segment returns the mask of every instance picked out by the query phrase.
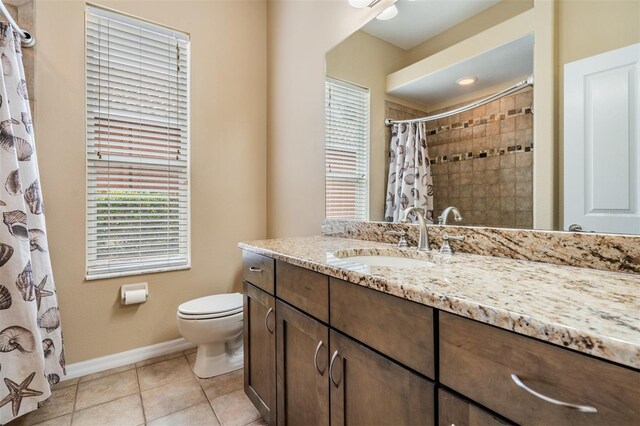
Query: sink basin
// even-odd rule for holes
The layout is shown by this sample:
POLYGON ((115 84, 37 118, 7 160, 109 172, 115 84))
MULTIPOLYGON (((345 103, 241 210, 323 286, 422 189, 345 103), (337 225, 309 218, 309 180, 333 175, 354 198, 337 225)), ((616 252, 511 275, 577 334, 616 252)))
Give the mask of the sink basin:
POLYGON ((364 265, 378 267, 411 268, 434 266, 435 262, 430 253, 425 253, 412 250, 404 250, 388 248, 376 248, 374 249, 356 249, 342 250, 332 253, 330 257, 334 259, 334 263, 338 263, 342 266, 357 265, 364 265))
POLYGON ((433 262, 427 260, 381 255, 364 255, 360 256, 353 256, 343 257, 342 259, 366 265, 388 267, 421 267, 430 266, 434 264, 433 262))

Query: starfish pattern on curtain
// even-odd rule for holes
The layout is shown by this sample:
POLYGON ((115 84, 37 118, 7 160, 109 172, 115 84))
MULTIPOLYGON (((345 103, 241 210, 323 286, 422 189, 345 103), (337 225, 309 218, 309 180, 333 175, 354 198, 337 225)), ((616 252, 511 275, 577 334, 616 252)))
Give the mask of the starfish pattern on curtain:
POLYGON ((15 418, 39 408, 50 398, 52 386, 60 381, 66 372, 59 312, 49 253, 31 115, 19 36, 4 23, 0 23, 0 209, 2 220, 0 227, 0 379, 0 424, 5 424, 15 418))

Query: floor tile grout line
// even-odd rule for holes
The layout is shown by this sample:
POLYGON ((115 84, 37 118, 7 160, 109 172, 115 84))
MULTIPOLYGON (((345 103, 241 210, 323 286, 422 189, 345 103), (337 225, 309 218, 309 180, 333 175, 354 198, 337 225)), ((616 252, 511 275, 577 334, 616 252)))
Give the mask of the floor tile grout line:
MULTIPOLYGON (((213 406, 212 401, 208 398, 203 381, 211 378, 200 379, 194 372, 189 361, 188 354, 184 351, 180 351, 173 354, 168 354, 164 356, 177 355, 170 358, 159 360, 155 362, 137 367, 136 363, 130 364, 134 367, 130 369, 115 372, 88 381, 80 382, 81 377, 78 378, 78 382, 74 385, 69 386, 75 386, 74 393, 74 398, 71 412, 44 421, 57 419, 70 414, 69 425, 73 424, 76 414, 82 411, 97 407, 132 396, 137 394, 141 404, 144 423, 147 424, 147 417, 142 396, 142 390, 139 370, 149 366, 163 362, 175 360, 183 356, 187 364, 191 375, 180 380, 185 380, 188 378, 195 380, 205 400, 188 406, 164 415, 158 419, 189 409, 204 402, 208 404, 219 424, 223 425, 219 415, 213 406), (137 387, 137 392, 126 395, 107 401, 79 409, 78 410, 77 403, 81 383, 90 383, 96 380, 102 379, 134 370, 135 371, 137 387)), ((216 394, 214 399, 243 389, 239 388, 216 394)), ((219 387, 221 384, 214 381, 207 389, 219 387)), ((164 386, 169 383, 165 383, 144 390, 146 391, 164 386)), ((248 425, 260 419, 259 418, 246 424, 248 425)), ((232 374, 236 370, 224 374, 232 374)), ((217 388, 216 392, 222 390, 217 388)), ((215 376, 220 377, 225 375, 215 376)))
MULTIPOLYGON (((195 379, 196 384, 200 387, 200 390, 204 393, 205 401, 209 401, 201 385, 197 379, 197 376, 193 372, 186 356, 183 352, 182 355, 176 357, 161 361, 161 362, 174 360, 180 358, 181 356, 184 357, 189 367, 191 373, 191 377, 187 377, 179 380, 195 379)), ((156 419, 152 419, 151 422, 165 417, 179 412, 193 407, 203 402, 198 402, 180 409, 166 414, 156 419)), ((168 382, 148 389, 145 389, 144 392, 164 386, 169 384, 172 382, 168 382)), ((146 414, 144 412, 145 424, 147 423, 146 414)), ((140 397, 142 398, 141 393, 142 395, 143 390, 140 390, 140 397)), ((139 368, 146 367, 146 365, 142 367, 139 368)))
MULTIPOLYGON (((78 387, 76 395, 76 399, 74 405, 74 412, 79 411, 81 411, 110 402, 124 398, 133 395, 137 393, 140 393, 139 386, 138 384, 138 391, 136 392, 129 393, 125 395, 121 395, 112 399, 95 404, 84 407, 80 409, 77 408, 77 397, 79 390, 79 385, 78 387)), ((116 374, 118 374, 127 373, 133 370, 127 370, 116 374)), ((92 381, 87 381, 89 382, 82 382, 85 383, 89 383, 92 381)), ((137 376, 137 371, 136 373, 136 378, 137 376)), ((108 377, 112 377, 110 376, 105 376, 108 377)))
POLYGON ((136 376, 138 387, 138 396, 140 401, 143 417, 143 424, 147 425, 146 424, 147 422, 146 417, 146 413, 144 407, 144 402, 142 396, 142 391, 140 383, 140 379, 138 369, 138 367, 135 367, 136 376))
MULTIPOLYGON (((140 385, 140 393, 144 392, 164 386, 171 383, 172 382, 169 382, 165 383, 161 383, 163 384, 153 386, 145 389, 143 390, 140 385)), ((178 357, 168 360, 164 360, 167 361, 168 361, 180 358, 178 357)), ((182 378, 177 381, 183 380, 186 380, 186 378, 182 378)), ((142 366, 144 367, 139 367, 141 368, 148 367, 146 366, 142 366)), ((190 365, 189 368, 191 371, 190 365)), ((187 362, 188 364, 188 359, 187 362)))
MULTIPOLYGON (((198 402, 193 404, 182 408, 178 410, 167 413, 160 417, 150 420, 150 422, 152 422, 163 418, 177 413, 191 408, 204 402, 198 402)), ((146 419, 146 414, 145 416, 145 421, 146 419)))
POLYGON ((207 402, 208 402, 210 407, 213 412, 215 417, 217 420, 219 425, 224 426, 220 418, 220 417, 213 406, 212 401, 207 398, 207 402))
MULTIPOLYGON (((145 367, 153 365, 162 362, 167 361, 178 358, 181 356, 186 356, 183 351, 179 351, 174 353, 139 361, 134 363, 127 364, 123 366, 116 367, 109 369, 92 373, 88 375, 77 377, 78 381, 75 385, 79 385, 81 383, 87 383, 108 377, 128 371, 145 367), (120 371, 116 371, 106 375, 81 382, 80 383, 80 379, 93 374, 98 374, 104 372, 121 368, 129 365, 133 366, 129 369, 120 371), (156 358, 162 358, 171 355, 176 354, 181 352, 181 355, 178 355, 172 358, 162 359, 143 365, 142 364, 139 368, 136 364, 150 360, 156 358)), ((70 384, 69 386, 74 386, 70 384)), ((65 387, 61 387, 61 389, 65 387)))
POLYGON ((75 418, 75 414, 91 409, 98 407, 117 401, 136 395, 137 394, 133 393, 128 395, 127 395, 116 398, 112 400, 108 401, 88 407, 78 410, 73 412, 75 418))
POLYGON ((214 416, 218 422, 219 425, 222 425, 222 422, 221 422, 219 417, 212 405, 201 382, 198 380, 199 378, 192 369, 193 376, 195 377, 198 384, 203 395, 204 395, 205 401, 209 406, 214 415, 214 416))
POLYGON ((76 410, 76 405, 79 388, 80 383, 79 382, 75 385, 74 400, 72 406, 71 416, 69 420, 69 426, 73 424, 74 419, 76 410))

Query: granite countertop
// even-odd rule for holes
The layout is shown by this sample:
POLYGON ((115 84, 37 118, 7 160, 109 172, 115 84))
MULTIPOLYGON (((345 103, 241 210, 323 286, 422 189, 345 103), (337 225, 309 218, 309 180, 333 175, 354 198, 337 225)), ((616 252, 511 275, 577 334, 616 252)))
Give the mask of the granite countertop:
POLYGON ((449 257, 419 253, 414 249, 398 250, 391 244, 335 237, 316 236, 241 242, 238 247, 247 250, 436 308, 634 368, 640 369, 640 274, 603 271, 544 263, 459 253, 449 257), (367 266, 344 259, 345 255, 372 254, 385 252, 415 258, 425 257, 434 262, 424 267, 408 268, 367 266))

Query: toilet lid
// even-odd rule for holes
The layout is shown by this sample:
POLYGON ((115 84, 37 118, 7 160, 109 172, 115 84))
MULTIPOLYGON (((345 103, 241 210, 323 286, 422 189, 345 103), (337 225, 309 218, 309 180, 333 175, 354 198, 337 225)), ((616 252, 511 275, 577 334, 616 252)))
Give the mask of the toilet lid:
MULTIPOLYGON (((241 293, 231 293, 229 294, 222 294, 203 297, 189 301, 179 305, 178 312, 184 315, 198 315, 221 314, 231 315, 242 311, 243 303, 243 298, 241 293)), ((223 315, 215 315, 219 317, 223 315)))

